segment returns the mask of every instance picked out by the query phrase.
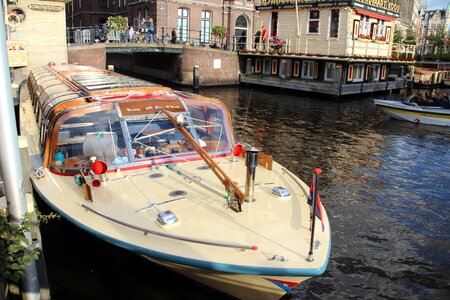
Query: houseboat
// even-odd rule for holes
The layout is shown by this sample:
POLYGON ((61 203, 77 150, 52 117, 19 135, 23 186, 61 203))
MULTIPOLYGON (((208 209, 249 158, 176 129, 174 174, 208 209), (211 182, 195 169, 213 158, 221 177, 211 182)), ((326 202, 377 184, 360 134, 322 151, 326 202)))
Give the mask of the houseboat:
POLYGON ((333 95, 337 96, 406 88, 408 68, 414 57, 414 48, 401 45, 393 45, 393 32, 395 21, 399 16, 399 5, 386 1, 373 1, 367 0, 353 1, 261 0, 255 5, 260 14, 261 24, 268 33, 267 42, 257 43, 256 47, 240 51, 241 65, 241 82, 279 87, 333 95), (274 45, 275 40, 279 46, 280 39, 282 47, 274 45))
POLYGON ((211 287, 240 299, 277 299, 308 278, 321 275, 326 269, 330 255, 331 235, 327 214, 320 201, 317 181, 321 169, 311 170, 312 181, 309 186, 258 148, 244 143, 236 143, 233 133, 231 117, 225 105, 218 100, 179 91, 112 72, 79 65, 49 65, 32 70, 28 80, 30 99, 22 102, 21 112, 22 124, 28 124, 25 120, 35 120, 37 124, 33 140, 39 145, 41 160, 32 177, 33 188, 50 207, 73 224, 106 241, 134 252, 156 263, 181 273, 211 287))

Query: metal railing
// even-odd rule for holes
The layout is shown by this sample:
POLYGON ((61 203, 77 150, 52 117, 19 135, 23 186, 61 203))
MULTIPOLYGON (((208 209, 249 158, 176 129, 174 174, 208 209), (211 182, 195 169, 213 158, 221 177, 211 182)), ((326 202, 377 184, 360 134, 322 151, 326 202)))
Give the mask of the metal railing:
MULTIPOLYGON (((151 41, 150 32, 146 32, 140 31, 138 26, 133 26, 133 30, 130 34, 130 26, 126 32, 118 32, 113 30, 109 30, 106 25, 98 26, 94 26, 74 27, 67 27, 67 44, 87 44, 102 43, 106 42, 111 43, 148 43, 151 41)), ((214 38, 211 33, 206 33, 196 30, 192 30, 180 29, 176 30, 176 35, 172 37, 172 30, 162 27, 157 27, 153 36, 153 43, 172 44, 179 44, 195 46, 209 46, 212 48, 224 48, 218 39, 214 38)))
POLYGON ((137 26, 133 27, 133 35, 128 29, 126 32, 120 33, 113 30, 108 30, 106 26, 89 26, 85 27, 79 27, 67 28, 67 44, 90 44, 106 42, 113 43, 146 43, 177 44, 201 47, 207 47, 233 51, 251 50, 284 53, 293 53, 311 55, 335 55, 348 56, 397 57, 414 59, 415 51, 415 45, 393 44, 391 48, 390 43, 375 41, 369 41, 356 39, 349 43, 342 50, 342 41, 337 39, 317 38, 300 38, 288 36, 282 36, 272 37, 265 43, 256 37, 236 36, 226 37, 221 40, 215 37, 210 33, 206 33, 196 30, 190 30, 179 28, 176 32, 175 38, 172 38, 172 30, 168 30, 163 27, 156 28, 153 40, 148 32, 141 32, 137 26))

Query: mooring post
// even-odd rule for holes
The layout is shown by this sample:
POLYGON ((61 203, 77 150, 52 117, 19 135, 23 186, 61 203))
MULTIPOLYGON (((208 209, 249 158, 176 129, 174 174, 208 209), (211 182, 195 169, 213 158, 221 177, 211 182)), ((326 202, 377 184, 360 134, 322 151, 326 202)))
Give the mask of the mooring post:
POLYGON ((195 65, 193 69, 193 87, 194 91, 198 90, 200 86, 200 75, 199 66, 197 65, 195 65))
MULTIPOLYGON (((6 40, 5 26, 0 26, 0 55, 2 63, 0 69, 0 100, 0 111, 2 115, 0 119, 0 162, 2 178, 3 178, 10 222, 16 224, 20 224, 25 213, 27 213, 27 204, 22 173, 22 166, 20 158, 16 127, 11 84, 11 79, 9 69, 6 40)), ((25 278, 21 281, 23 299, 40 299, 40 293, 39 284, 35 262, 33 259, 25 271, 25 278)), ((31 232, 24 232, 30 246, 32 243, 31 232)), ((0 19, 4 20, 3 10, 0 10, 0 19)))

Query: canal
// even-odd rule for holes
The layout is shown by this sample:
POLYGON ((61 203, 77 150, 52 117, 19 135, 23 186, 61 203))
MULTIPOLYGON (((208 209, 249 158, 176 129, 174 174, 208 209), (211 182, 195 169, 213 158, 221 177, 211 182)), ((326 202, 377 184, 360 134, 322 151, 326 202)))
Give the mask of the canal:
MULTIPOLYGON (((320 167, 325 171, 320 178, 321 199, 327 210, 331 222, 332 244, 330 261, 326 272, 320 277, 311 279, 295 289, 292 299, 388 298, 393 299, 450 299, 450 128, 419 125, 389 119, 372 105, 372 94, 336 100, 322 96, 243 86, 201 89, 201 94, 221 99, 229 108, 234 119, 237 140, 249 142, 264 149, 283 165, 309 183, 313 168, 320 167)), ((177 274, 152 264, 137 256, 93 237, 63 220, 54 220, 42 225, 44 248, 53 299, 228 299, 177 274)), ((406 92, 388 95, 387 98, 406 97, 406 92)))

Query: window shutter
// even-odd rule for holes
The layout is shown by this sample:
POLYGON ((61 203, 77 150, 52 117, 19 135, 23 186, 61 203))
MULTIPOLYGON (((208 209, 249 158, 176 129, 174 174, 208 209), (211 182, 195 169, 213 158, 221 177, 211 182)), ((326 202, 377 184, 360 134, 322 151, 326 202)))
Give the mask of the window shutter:
POLYGON ((360 21, 358 20, 354 20, 353 29, 353 39, 357 39, 359 35, 360 25, 360 21))
POLYGON ((354 66, 353 65, 349 65, 348 67, 347 76, 347 81, 352 81, 353 79, 353 70, 354 66))

